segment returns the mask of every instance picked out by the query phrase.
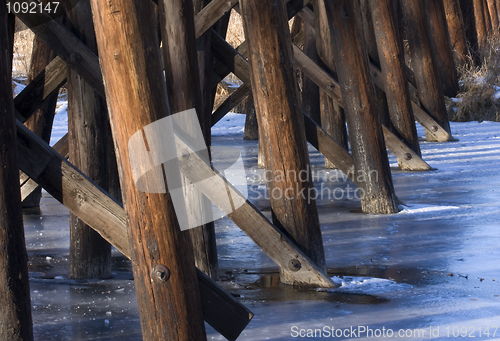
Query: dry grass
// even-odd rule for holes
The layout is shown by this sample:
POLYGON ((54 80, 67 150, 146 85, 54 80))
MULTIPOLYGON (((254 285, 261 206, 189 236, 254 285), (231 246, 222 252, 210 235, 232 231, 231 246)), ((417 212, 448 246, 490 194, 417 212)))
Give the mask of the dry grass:
POLYGON ((471 62, 458 71, 461 76, 458 100, 448 100, 448 111, 450 120, 456 122, 479 121, 500 121, 500 45, 496 42, 491 42, 490 47, 482 52, 482 60, 481 65, 475 65, 471 62))
POLYGON ((31 58, 31 54, 33 45, 34 34, 30 29, 26 29, 15 33, 14 40, 13 68, 13 77, 17 82, 25 83, 28 75, 29 67, 31 58))

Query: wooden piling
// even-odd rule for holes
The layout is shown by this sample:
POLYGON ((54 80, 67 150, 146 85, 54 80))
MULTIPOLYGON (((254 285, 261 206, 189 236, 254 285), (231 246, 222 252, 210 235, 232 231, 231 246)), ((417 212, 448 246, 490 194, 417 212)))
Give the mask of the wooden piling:
POLYGON ((334 2, 319 0, 324 3, 332 38, 332 44, 336 47, 334 51, 338 75, 341 88, 352 151, 356 172, 363 178, 359 181, 362 208, 364 212, 376 214, 393 213, 398 211, 384 140, 382 128, 375 111, 374 102, 374 92, 369 71, 368 57, 362 40, 359 13, 359 5, 358 1, 343 0, 334 2))
POLYGON ((453 51, 455 66, 464 66, 468 62, 469 52, 462 13, 459 0, 444 0, 444 6, 450 41, 453 51))
POLYGON ((488 33, 487 24, 485 16, 485 4, 484 0, 473 0, 473 11, 475 20, 475 24, 479 54, 481 55, 484 51, 482 51, 486 48, 488 41, 488 33))
MULTIPOLYGON (((105 100, 93 90, 92 85, 88 83, 76 72, 69 67, 67 79, 68 99, 68 114, 69 158, 72 163, 104 189, 120 200, 121 196, 117 179, 118 173, 111 136, 111 132, 105 100)), ((70 212, 70 277, 76 279, 99 278, 111 278, 111 245, 89 226, 82 221, 75 215, 70 212)), ((77 3, 75 7, 68 11, 68 19, 73 32, 93 52, 97 54, 97 45, 92 20, 92 14, 89 0, 82 0, 77 3)))
POLYGON ((491 24, 491 28, 492 38, 497 39, 498 39, 500 35, 499 28, 499 18, 497 9, 496 4, 497 0, 486 0, 488 10, 490 18, 491 24))
MULTIPOLYGON (((303 112, 319 124, 321 123, 320 104, 320 89, 308 76, 302 73, 302 90, 301 95, 303 112)), ((303 27, 304 43, 303 52, 312 60, 317 63, 320 61, 316 46, 315 29, 310 25, 304 22, 303 27)))
MULTIPOLYGON (((193 0, 167 0, 159 2, 159 13, 163 44, 163 56, 167 86, 168 97, 171 113, 176 114, 183 111, 195 108, 198 116, 198 122, 192 122, 200 125, 208 148, 204 155, 210 160, 209 154, 211 131, 211 108, 205 106, 211 104, 211 88, 206 83, 211 75, 205 68, 211 67, 212 63, 211 52, 209 57, 203 53, 197 54, 193 5, 193 0), (202 59, 204 69, 200 72, 198 65, 198 59, 202 59), (200 74, 203 76, 203 93, 201 89, 200 74)), ((214 279, 218 280, 218 264, 214 225, 212 221, 189 230, 195 254, 195 265, 214 279)), ((197 202, 195 206, 186 209, 197 211, 211 210, 211 203, 203 199, 198 202, 199 193, 185 193, 190 204, 197 202)), ((203 39, 210 39, 210 35, 202 35, 199 44, 204 43, 203 39)), ((205 47, 210 50, 209 46, 205 47)))
POLYGON ((245 123, 243 139, 246 140, 259 140, 258 125, 257 118, 253 96, 249 95, 247 99, 247 103, 246 103, 244 111, 245 117, 245 123))
POLYGON ((193 250, 188 233, 181 232, 169 193, 145 193, 138 190, 133 178, 128 143, 132 135, 148 125, 169 115, 166 86, 163 79, 163 69, 154 26, 156 19, 152 2, 125 0, 106 2, 91 0, 99 53, 115 144, 118 153, 123 197, 128 217, 128 234, 133 263, 134 279, 139 308, 143 340, 206 340, 200 297, 194 264, 193 250))
POLYGON ((0 7, 0 51, 2 58, 0 58, 0 339, 12 341, 28 341, 33 340, 33 331, 31 313, 31 305, 28 272, 28 259, 25 244, 20 193, 19 188, 19 169, 16 142, 15 118, 12 91, 12 52, 14 29, 14 16, 7 13, 7 8, 3 3, 0 7))
MULTIPOLYGON (((320 101, 321 127, 336 141, 346 150, 348 150, 348 137, 347 133, 344 109, 322 89, 320 89, 320 101)), ((330 28, 322 0, 314 3, 315 7, 316 44, 318 52, 322 65, 327 72, 337 80, 336 67, 334 57, 334 48, 331 42, 330 28)), ((339 168, 332 161, 327 159, 325 163, 325 168, 339 168)))
POLYGON ((408 84, 405 74, 404 54, 402 37, 395 21, 395 15, 393 5, 390 0, 381 0, 379 1, 371 0, 370 4, 381 68, 384 77, 385 89, 392 125, 395 129, 398 137, 410 147, 417 155, 421 155, 417 132, 409 93, 408 84))
MULTIPOLYGON (((428 111, 441 127, 449 134, 451 134, 442 87, 436 62, 435 52, 430 41, 430 25, 427 18, 426 1, 414 0, 401 0, 403 15, 407 18, 406 23, 406 27, 409 43, 411 59, 421 106, 428 111)), ((431 132, 426 130, 426 137, 428 141, 434 141, 435 139, 431 132)))
MULTIPOLYGON (((250 68, 250 76, 259 125, 259 135, 263 142, 266 169, 270 171, 272 179, 267 178, 274 223, 289 235, 302 251, 321 269, 325 269, 325 261, 321 234, 315 200, 311 195, 313 187, 299 98, 292 47, 291 37, 289 31, 284 0, 273 0, 263 3, 257 3, 251 0, 239 0, 248 47, 250 68)), ((292 279, 281 268, 281 280, 285 283, 291 283, 292 279)))
POLYGON ((443 95, 450 97, 456 97, 458 90, 458 78, 451 45, 450 37, 446 20, 446 15, 443 0, 427 0, 427 11, 430 24, 430 35, 432 48, 435 52, 437 67, 443 90, 443 95))

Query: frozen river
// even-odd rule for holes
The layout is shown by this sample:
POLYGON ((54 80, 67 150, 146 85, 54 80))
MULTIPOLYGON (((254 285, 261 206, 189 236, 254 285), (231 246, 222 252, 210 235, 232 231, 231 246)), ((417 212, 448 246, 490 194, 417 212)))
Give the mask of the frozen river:
MULTIPOLYGON (((242 232, 227 218, 216 221, 216 227, 222 285, 256 314, 238 340, 259 340, 332 339, 385 339, 396 338, 410 340, 447 340, 458 337, 473 337, 477 340, 500 340, 500 173, 500 123, 452 123, 452 133, 460 141, 447 143, 421 143, 423 159, 438 170, 427 172, 403 172, 396 170, 396 159, 390 158, 396 194, 406 205, 401 213, 390 215, 368 215, 360 213, 360 203, 349 192, 354 186, 334 170, 324 170, 323 159, 318 152, 310 147, 312 169, 316 188, 329 190, 337 195, 325 195, 317 200, 329 274, 343 286, 333 291, 297 289, 279 284, 276 265, 242 232)), ((115 250, 113 261, 113 278, 109 280, 76 281, 68 279, 69 228, 68 211, 45 192, 40 212, 25 212, 26 239, 30 260, 30 278, 35 336, 36 340, 141 340, 141 334, 130 263, 115 250)), ((269 217, 269 202, 266 198, 263 170, 257 169, 257 141, 243 141, 241 127, 244 115, 233 115, 214 128, 213 145, 238 147, 244 159, 250 200, 269 217)), ((64 130, 64 117, 59 117, 55 127, 56 139, 64 130)), ((225 340, 217 333, 207 326, 208 340, 225 340)))

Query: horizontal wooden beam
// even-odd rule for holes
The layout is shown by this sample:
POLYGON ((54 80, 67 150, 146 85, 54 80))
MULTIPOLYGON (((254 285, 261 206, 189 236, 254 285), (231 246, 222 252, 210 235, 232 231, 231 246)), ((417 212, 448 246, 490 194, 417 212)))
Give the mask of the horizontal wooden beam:
POLYGON ((215 24, 219 19, 233 8, 240 0, 213 0, 208 4, 196 15, 195 22, 195 33, 197 39, 199 37, 215 24))
MULTIPOLYGON (((126 212, 116 200, 112 198, 47 144, 17 120, 17 132, 19 159, 19 164, 22 171, 35 180, 49 193, 83 221, 94 229, 105 239, 126 256, 130 258, 130 253, 127 229, 126 225, 127 221, 126 212)), ((198 283, 202 294, 202 304, 204 308, 204 317, 217 331, 230 340, 234 340, 241 332, 251 319, 253 314, 210 279, 205 276, 201 271, 197 270, 198 283)))

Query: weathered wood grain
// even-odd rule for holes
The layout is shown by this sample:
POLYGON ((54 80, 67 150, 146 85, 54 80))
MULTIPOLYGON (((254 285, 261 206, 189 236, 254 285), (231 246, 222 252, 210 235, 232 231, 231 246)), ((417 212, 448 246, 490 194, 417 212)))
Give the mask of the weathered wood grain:
POLYGON ((397 201, 394 191, 381 124, 376 114, 374 106, 374 92, 369 70, 368 57, 361 36, 361 27, 356 15, 359 11, 359 5, 356 1, 340 0, 335 2, 323 1, 330 26, 332 42, 336 48, 334 53, 340 85, 342 89, 342 96, 345 106, 349 135, 356 172, 365 175, 364 180, 361 185, 363 192, 361 196, 361 203, 363 211, 367 213, 382 214, 398 212, 397 201), (368 175, 377 174, 376 178, 368 175))

